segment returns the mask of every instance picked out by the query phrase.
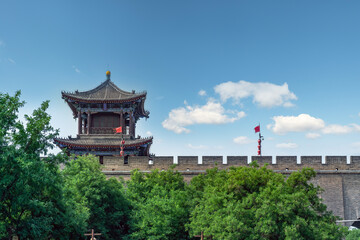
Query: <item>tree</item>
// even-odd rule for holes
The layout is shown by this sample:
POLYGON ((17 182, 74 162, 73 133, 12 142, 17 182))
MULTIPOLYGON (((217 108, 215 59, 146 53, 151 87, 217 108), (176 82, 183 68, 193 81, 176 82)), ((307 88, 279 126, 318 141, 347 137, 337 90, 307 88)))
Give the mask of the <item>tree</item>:
POLYGON ((131 180, 127 182, 127 195, 132 205, 131 218, 131 230, 130 239, 147 239, 151 240, 164 239, 190 239, 189 234, 184 227, 188 223, 191 203, 188 199, 187 187, 181 174, 170 169, 166 171, 155 170, 150 173, 142 173, 137 170, 132 171, 131 180))
MULTIPOLYGON (((47 154, 48 149, 53 147, 52 140, 58 133, 58 130, 53 129, 50 124, 51 117, 46 113, 49 103, 48 101, 43 102, 39 108, 35 110, 32 115, 25 115, 25 124, 18 120, 18 114, 19 110, 24 104, 20 99, 20 90, 13 96, 0 93, 0 237, 3 238, 11 239, 13 235, 17 235, 21 238, 26 239, 47 239, 51 238, 62 239, 66 239, 66 231, 59 232, 67 221, 66 217, 71 215, 71 208, 67 207, 63 198, 61 174, 60 176, 58 165, 65 157, 61 154, 56 156, 52 155, 46 158, 41 158, 40 154, 47 154)), ((77 226, 68 224, 68 230, 71 231, 77 226)))
POLYGON ((359 240, 360 238, 360 231, 359 229, 355 229, 350 231, 349 232, 346 237, 346 240, 359 240))
MULTIPOLYGON (((101 171, 101 167, 98 162, 96 157, 92 155, 86 156, 79 156, 67 163, 63 173, 65 184, 65 196, 70 199, 74 199, 75 202, 80 203, 88 209, 89 217, 87 221, 87 225, 88 229, 94 229, 102 234, 101 239, 121 239, 125 237, 128 231, 128 224, 129 204, 124 195, 123 186, 121 182, 114 178, 106 179, 106 177, 101 171)), ((83 232, 72 238, 82 238, 83 232)))
POLYGON ((214 169, 208 171, 208 175, 196 177, 191 181, 192 189, 196 196, 196 205, 191 214, 191 222, 188 226, 193 236, 203 232, 205 236, 211 236, 218 239, 342 239, 346 231, 343 227, 336 225, 337 218, 331 213, 327 211, 326 207, 318 196, 321 191, 319 187, 314 186, 308 181, 315 176, 315 171, 306 167, 298 172, 293 173, 285 180, 284 176, 264 167, 259 168, 256 163, 252 163, 250 167, 231 168, 227 171, 214 169))

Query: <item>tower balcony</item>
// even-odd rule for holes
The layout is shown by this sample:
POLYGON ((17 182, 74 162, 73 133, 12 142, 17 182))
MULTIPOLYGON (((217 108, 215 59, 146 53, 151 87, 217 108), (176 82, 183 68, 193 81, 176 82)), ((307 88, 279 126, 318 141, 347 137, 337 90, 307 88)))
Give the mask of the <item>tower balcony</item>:
POLYGON ((114 128, 108 127, 90 127, 90 134, 114 134, 115 132, 114 133, 114 128))
MULTIPOLYGON (((113 127, 90 127, 89 132, 89 134, 95 135, 104 134, 115 134, 115 131, 113 127)), ((129 135, 129 129, 128 125, 125 129, 124 127, 123 130, 122 134, 127 135, 129 135)), ((87 128, 84 128, 83 131, 84 134, 88 133, 87 132, 87 128)))

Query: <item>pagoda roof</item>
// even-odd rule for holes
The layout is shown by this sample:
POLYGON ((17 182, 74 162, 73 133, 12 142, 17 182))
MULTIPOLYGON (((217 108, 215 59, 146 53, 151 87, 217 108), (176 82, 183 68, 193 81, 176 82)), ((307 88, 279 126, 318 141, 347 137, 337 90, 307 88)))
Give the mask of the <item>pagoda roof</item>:
POLYGON ((82 92, 76 91, 72 93, 63 91, 61 96, 65 99, 70 99, 76 101, 90 103, 117 103, 135 101, 142 98, 146 97, 147 92, 135 93, 135 91, 129 92, 123 90, 119 88, 109 79, 108 79, 97 87, 91 90, 82 92))
MULTIPOLYGON (((115 138, 111 137, 109 138, 55 138, 54 141, 56 144, 61 145, 68 147, 92 148, 120 148, 121 143, 122 139, 120 138, 115 138)), ((134 147, 141 146, 145 144, 152 143, 153 137, 148 137, 148 138, 126 139, 124 139, 125 141, 124 147, 134 147)))

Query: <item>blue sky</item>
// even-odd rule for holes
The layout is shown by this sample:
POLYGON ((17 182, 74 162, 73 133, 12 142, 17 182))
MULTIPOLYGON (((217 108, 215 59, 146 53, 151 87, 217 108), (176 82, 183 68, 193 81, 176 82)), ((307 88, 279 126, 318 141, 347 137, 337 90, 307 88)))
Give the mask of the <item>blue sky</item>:
POLYGON ((148 91, 146 109, 150 111, 150 119, 138 122, 137 133, 143 136, 154 135, 154 142, 151 151, 157 155, 256 155, 257 146, 254 128, 260 121, 264 138, 262 155, 360 155, 360 111, 359 107, 360 71, 360 1, 354 1, 130 1, 5 1, 0 2, 0 73, 1 91, 13 94, 17 90, 22 90, 22 97, 27 103, 21 114, 29 113, 44 100, 51 100, 50 112, 53 126, 60 129, 61 136, 75 135, 77 125, 67 105, 61 98, 61 91, 85 91, 95 87, 105 80, 106 69, 112 72, 112 81, 124 90, 148 91))

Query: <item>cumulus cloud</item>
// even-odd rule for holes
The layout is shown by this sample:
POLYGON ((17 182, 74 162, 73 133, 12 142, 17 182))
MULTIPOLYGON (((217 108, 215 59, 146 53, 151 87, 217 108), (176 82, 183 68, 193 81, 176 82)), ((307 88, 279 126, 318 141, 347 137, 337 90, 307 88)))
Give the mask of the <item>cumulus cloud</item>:
POLYGON ((297 116, 273 116, 274 123, 267 125, 267 128, 274 132, 276 134, 283 135, 290 132, 307 132, 306 137, 310 139, 314 139, 320 137, 320 133, 325 134, 347 134, 353 132, 360 132, 360 125, 356 124, 341 125, 337 124, 332 124, 326 125, 322 119, 313 117, 307 114, 301 114, 297 116))
POLYGON ((246 115, 247 114, 243 111, 237 112, 232 111, 233 113, 237 115, 237 119, 240 119, 245 117, 246 115))
POLYGON ((318 133, 307 133, 306 136, 306 138, 311 139, 315 139, 320 137, 321 135, 318 133))
POLYGON ((274 123, 267 126, 270 130, 277 134, 283 135, 289 132, 300 132, 309 131, 320 130, 324 128, 325 127, 325 123, 322 119, 313 117, 307 114, 301 114, 297 116, 275 116, 273 117, 274 123))
POLYGON ((356 131, 360 132, 360 125, 356 124, 350 124, 350 125, 354 131, 356 131))
POLYGON ((205 90, 201 90, 197 93, 201 96, 206 96, 206 91, 205 90))
POLYGON ((249 137, 244 136, 240 136, 235 138, 234 137, 233 142, 240 145, 243 145, 255 142, 255 140, 251 139, 247 138, 249 137))
POLYGON ((353 132, 360 132, 360 125, 357 124, 341 125, 336 124, 332 124, 327 126, 323 129, 322 128, 322 133, 327 134, 347 134, 353 132))
POLYGON ((327 126, 322 129, 322 133, 327 134, 346 134, 351 132, 352 131, 352 127, 345 125, 332 124, 327 126))
POLYGON ((188 133, 191 131, 184 127, 196 124, 220 124, 231 123, 239 119, 244 117, 246 114, 243 112, 237 112, 231 116, 228 115, 222 105, 214 100, 210 99, 205 105, 201 106, 188 106, 178 108, 171 110, 167 119, 162 122, 162 126, 166 129, 173 131, 176 133, 188 133))
POLYGON ((262 107, 269 107, 279 106, 290 107, 294 105, 290 100, 298 100, 295 94, 289 90, 287 82, 282 85, 278 85, 270 83, 265 82, 253 83, 242 80, 238 82, 228 82, 222 83, 214 87, 215 92, 219 94, 223 102, 227 101, 228 99, 232 99, 237 102, 240 102, 241 99, 252 97, 254 103, 262 107))
POLYGON ((298 147, 299 146, 295 143, 278 143, 280 144, 276 144, 277 149, 278 148, 282 148, 293 149, 298 147))

